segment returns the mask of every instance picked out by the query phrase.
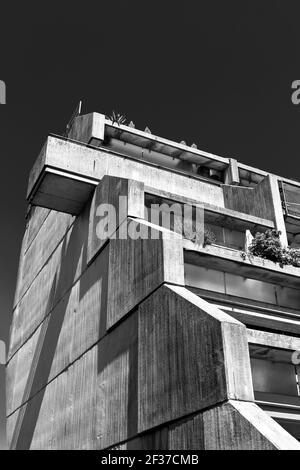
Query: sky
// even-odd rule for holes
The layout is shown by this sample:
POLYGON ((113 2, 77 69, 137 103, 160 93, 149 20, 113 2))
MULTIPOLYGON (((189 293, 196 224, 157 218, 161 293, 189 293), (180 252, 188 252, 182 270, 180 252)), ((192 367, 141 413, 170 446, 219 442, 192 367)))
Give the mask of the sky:
MULTIPOLYGON (((196 143, 200 149, 227 157, 288 177, 300 178, 300 105, 291 103, 292 82, 300 78, 299 40, 300 1, 259 0, 243 1, 222 0, 173 2, 121 0, 80 3, 30 2, 1 4, 0 53, 0 79, 5 81, 7 89, 7 104, 0 106, 1 215, 0 226, 0 340, 8 341, 20 246, 25 224, 27 179, 29 172, 48 134, 61 134, 79 100, 83 99, 83 113, 97 111, 108 115, 114 110, 121 112, 141 130, 148 126, 154 134, 177 141, 185 140, 189 144, 196 143)), ((5 409, 4 366, 0 366, 0 448, 5 448, 5 409)))

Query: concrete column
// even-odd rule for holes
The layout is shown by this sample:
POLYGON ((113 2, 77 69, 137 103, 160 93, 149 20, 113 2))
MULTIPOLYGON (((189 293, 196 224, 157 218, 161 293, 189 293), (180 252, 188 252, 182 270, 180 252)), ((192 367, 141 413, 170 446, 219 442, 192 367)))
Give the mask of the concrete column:
POLYGON ((69 134, 69 138, 92 145, 97 147, 97 146, 101 145, 104 139, 105 129, 105 115, 97 113, 88 114, 76 117, 72 126, 72 128, 69 134))
POLYGON ((285 223, 284 219, 282 206, 277 176, 273 175, 269 175, 270 188, 271 192, 272 199, 274 212, 274 217, 275 225, 276 229, 281 232, 281 237, 280 235, 281 242, 284 247, 288 246, 288 243, 285 223))
POLYGON ((225 184, 233 185, 235 184, 239 184, 240 182, 239 173, 238 169, 237 160, 230 158, 229 161, 229 165, 227 169, 225 171, 225 184))

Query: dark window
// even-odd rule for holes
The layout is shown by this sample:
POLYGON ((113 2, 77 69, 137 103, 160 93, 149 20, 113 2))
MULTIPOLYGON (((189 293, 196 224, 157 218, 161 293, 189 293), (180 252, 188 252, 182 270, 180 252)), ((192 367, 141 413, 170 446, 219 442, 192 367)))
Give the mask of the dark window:
POLYGON ((300 441, 300 421, 294 420, 285 419, 279 418, 274 419, 288 432, 293 436, 299 441, 300 441))

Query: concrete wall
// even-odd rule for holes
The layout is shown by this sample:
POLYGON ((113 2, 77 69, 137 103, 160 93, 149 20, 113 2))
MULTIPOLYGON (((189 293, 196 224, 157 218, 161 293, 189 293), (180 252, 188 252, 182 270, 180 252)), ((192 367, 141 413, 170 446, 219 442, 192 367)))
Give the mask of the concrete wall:
POLYGON ((273 175, 267 175, 263 180, 252 188, 249 188, 240 186, 224 185, 223 188, 224 193, 225 207, 274 221, 276 229, 281 232, 281 241, 284 246, 287 246, 287 236, 278 184, 278 179, 273 175))
MULTIPOLYGON (((135 182, 106 177, 98 186, 93 197, 78 217, 42 209, 33 209, 29 217, 22 249, 11 332, 7 371, 7 425, 9 445, 14 449, 100 449, 112 447, 174 449, 281 449, 300 448, 295 440, 253 403, 253 393, 246 326, 186 289, 184 283, 183 245, 179 235, 169 236, 164 228, 151 226, 140 217, 139 202, 144 186, 135 182), (134 204, 129 206, 127 216, 120 223, 118 231, 130 224, 132 230, 156 230, 157 239, 120 240, 111 233, 106 240, 99 242, 95 231, 97 203, 115 200, 118 194, 129 195, 134 204)), ((143 173, 136 163, 132 168, 133 175, 159 186, 163 182, 143 173)), ((118 167, 112 157, 112 168, 121 172, 131 170, 127 165, 118 167)))

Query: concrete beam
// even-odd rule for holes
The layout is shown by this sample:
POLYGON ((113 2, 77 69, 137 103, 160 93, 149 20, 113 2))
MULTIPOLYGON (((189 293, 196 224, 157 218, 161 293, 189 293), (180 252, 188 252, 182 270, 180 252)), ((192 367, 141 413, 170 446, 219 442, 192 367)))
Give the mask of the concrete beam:
POLYGON ((287 334, 281 334, 268 332, 257 330, 247 328, 248 343, 263 345, 277 348, 288 349, 292 351, 300 351, 300 339, 294 336, 290 336, 287 334))

